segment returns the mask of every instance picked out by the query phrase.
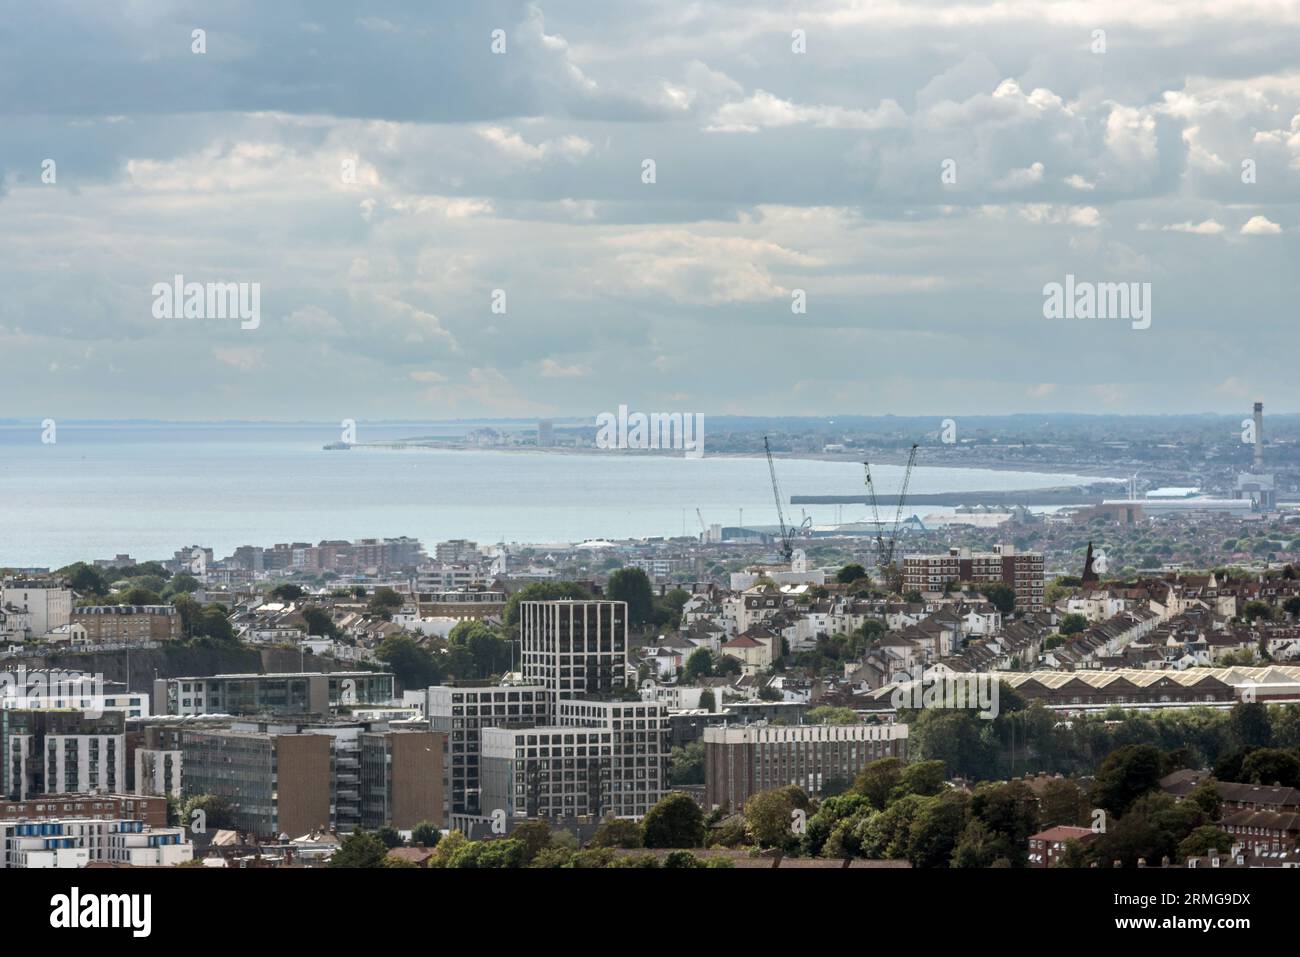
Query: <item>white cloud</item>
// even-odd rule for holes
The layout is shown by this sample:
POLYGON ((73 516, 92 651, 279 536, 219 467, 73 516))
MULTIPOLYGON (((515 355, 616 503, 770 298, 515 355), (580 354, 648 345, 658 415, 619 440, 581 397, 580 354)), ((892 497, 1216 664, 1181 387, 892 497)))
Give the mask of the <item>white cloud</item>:
POLYGON ((1283 231, 1280 226, 1261 215, 1252 216, 1240 229, 1242 235, 1258 236, 1279 234, 1283 231))

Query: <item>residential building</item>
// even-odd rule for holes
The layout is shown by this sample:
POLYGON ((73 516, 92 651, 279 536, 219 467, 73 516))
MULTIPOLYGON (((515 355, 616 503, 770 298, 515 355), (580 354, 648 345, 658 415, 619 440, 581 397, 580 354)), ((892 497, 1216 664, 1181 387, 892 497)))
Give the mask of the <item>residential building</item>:
POLYGON ((705 806, 740 810, 753 794, 788 785, 796 785, 811 794, 819 793, 827 783, 851 781, 866 764, 884 757, 906 758, 908 728, 906 724, 854 725, 828 725, 705 727, 703 734, 705 750, 705 806))
POLYGON ((573 601, 524 601, 519 604, 522 653, 522 674, 526 682, 543 686, 559 699, 590 695, 608 694, 624 684, 627 655, 627 604, 620 601, 577 600, 573 601))
POLYGON ((0 610, 12 609, 29 616, 27 621, 31 636, 39 637, 70 623, 72 611, 72 591, 61 583, 48 580, 7 579, 0 584, 0 610))
POLYGON ((151 827, 139 820, 124 819, 116 820, 71 817, 59 819, 0 821, 0 868, 75 868, 97 863, 121 864, 137 867, 178 865, 193 859, 193 848, 181 827, 151 827))
POLYGON ((1089 828, 1063 825, 1051 827, 1028 838, 1028 862, 1030 867, 1045 868, 1052 866, 1063 854, 1068 841, 1073 840, 1085 845, 1098 837, 1099 833, 1089 828))
POLYGON ((1018 551, 1011 545, 998 545, 991 553, 977 553, 965 548, 954 548, 941 555, 908 555, 903 558, 903 582, 905 591, 942 592, 947 585, 961 582, 1006 584, 1015 591, 1017 609, 1035 611, 1043 606, 1044 586, 1043 554, 1018 551))
POLYGON ((173 605, 108 605, 104 606, 80 606, 72 609, 71 624, 85 627, 86 641, 92 644, 116 642, 168 641, 182 638, 182 622, 178 611, 173 605))
POLYGON ((0 742, 3 748, 3 792, 6 799, 19 801, 39 795, 73 793, 123 793, 127 788, 124 714, 120 712, 91 713, 74 710, 43 710, 7 709, 0 712, 0 742))

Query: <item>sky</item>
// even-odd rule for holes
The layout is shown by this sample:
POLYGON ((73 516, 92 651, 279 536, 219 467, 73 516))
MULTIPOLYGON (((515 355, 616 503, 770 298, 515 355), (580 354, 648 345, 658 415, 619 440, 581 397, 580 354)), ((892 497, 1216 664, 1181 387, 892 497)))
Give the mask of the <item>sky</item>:
POLYGON ((738 415, 1238 412, 1259 398, 1274 412, 1300 411, 1295 389, 1300 241, 1300 3, 1264 0, 923 2, 506 2, 51 0, 8 7, 0 25, 0 350, 4 417, 215 419, 545 417, 632 410, 738 415), (1149 328, 1127 318, 1046 318, 1044 287, 1068 279, 1149 288, 1149 328), (160 307, 158 288, 184 282, 257 284, 257 323, 160 307))

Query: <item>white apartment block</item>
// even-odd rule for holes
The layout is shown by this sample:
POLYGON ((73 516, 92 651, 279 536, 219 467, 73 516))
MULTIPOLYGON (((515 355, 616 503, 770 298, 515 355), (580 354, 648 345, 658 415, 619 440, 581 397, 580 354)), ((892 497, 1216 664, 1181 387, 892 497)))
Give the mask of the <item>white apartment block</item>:
POLYGON ((150 828, 140 821, 128 820, 68 819, 0 822, 0 868, 74 868, 102 862, 135 866, 172 866, 193 860, 193 848, 182 828, 150 828))
POLYGON ((32 636, 41 637, 55 629, 70 624, 72 609, 72 593, 70 589, 44 582, 11 579, 0 584, 0 607, 11 607, 30 616, 28 627, 32 636))
POLYGON ((120 793, 126 791, 125 735, 57 734, 45 734, 45 793, 120 793))

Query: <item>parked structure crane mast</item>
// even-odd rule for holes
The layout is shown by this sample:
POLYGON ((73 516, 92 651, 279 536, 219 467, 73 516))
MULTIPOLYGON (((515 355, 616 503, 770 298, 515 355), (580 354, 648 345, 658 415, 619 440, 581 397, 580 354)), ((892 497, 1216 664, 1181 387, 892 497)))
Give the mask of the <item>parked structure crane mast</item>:
POLYGON ((869 503, 872 509, 873 522, 876 528, 877 563, 882 579, 887 580, 891 577, 896 577, 893 572, 894 555, 907 492, 916 458, 918 447, 915 443, 911 448, 905 469, 894 519, 887 540, 883 534, 883 525, 880 520, 877 497, 868 462, 864 461, 864 479, 869 495, 869 503))
POLYGON ((793 557, 793 545, 794 529, 787 526, 785 520, 781 500, 781 495, 769 442, 766 435, 764 441, 765 451, 770 473, 772 486, 777 510, 782 545, 781 546, 784 559, 787 563, 791 562, 793 557))

